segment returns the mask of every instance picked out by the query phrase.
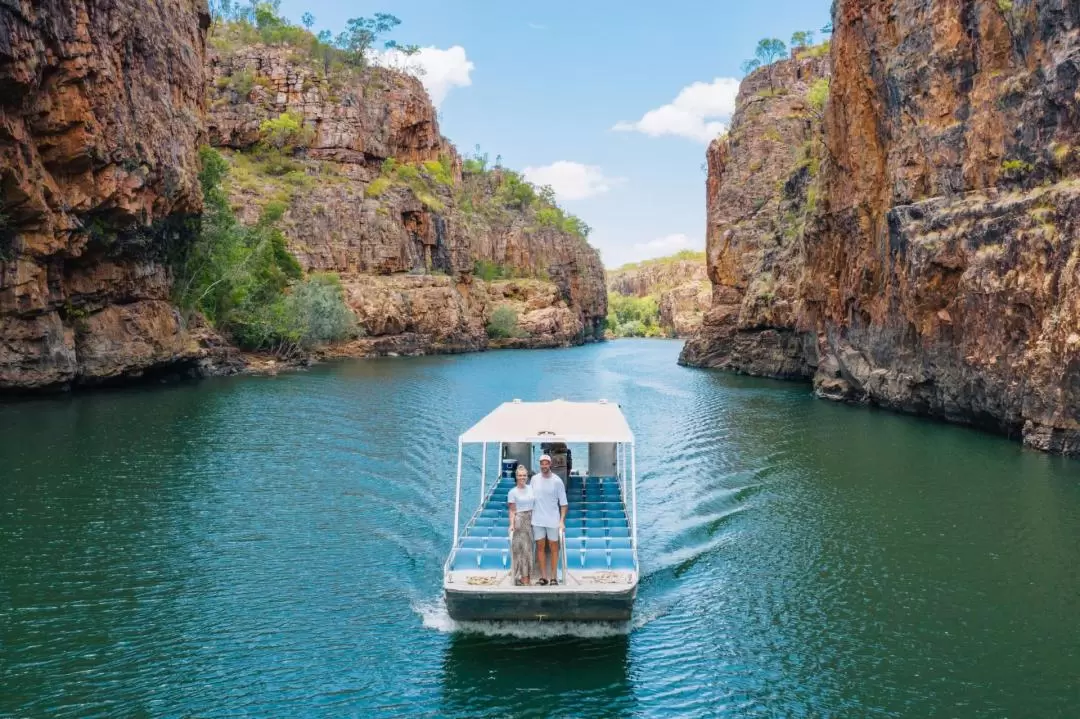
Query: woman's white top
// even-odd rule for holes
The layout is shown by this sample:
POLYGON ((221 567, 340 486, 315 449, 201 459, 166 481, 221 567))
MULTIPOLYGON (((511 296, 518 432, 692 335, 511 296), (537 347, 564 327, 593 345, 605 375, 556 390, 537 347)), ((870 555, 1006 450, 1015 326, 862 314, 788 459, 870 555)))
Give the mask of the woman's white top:
POLYGON ((535 503, 535 496, 531 487, 527 485, 523 488, 514 487, 509 491, 507 502, 515 505, 515 511, 520 512, 532 511, 535 503))

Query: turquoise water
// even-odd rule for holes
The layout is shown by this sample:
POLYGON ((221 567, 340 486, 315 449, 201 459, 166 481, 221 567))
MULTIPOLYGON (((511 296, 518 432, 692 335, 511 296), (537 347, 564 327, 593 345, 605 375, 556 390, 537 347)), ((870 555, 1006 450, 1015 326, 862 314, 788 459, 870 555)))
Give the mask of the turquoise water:
MULTIPOLYGON (((628 340, 575 349, 351 362, 270 378, 233 378, 0 405, 0 716, 412 716, 1075 717, 1080 696, 1080 464, 1024 450, 1010 441, 951 426, 813 400, 806 385, 777 383, 677 367, 678 342, 628 340), (456 435, 501 401, 512 398, 611 399, 623 403, 638 440, 642 584, 631 626, 454 625, 440 604, 441 567, 450 544, 456 435)), ((475 465, 465 495, 475 504, 475 465)))

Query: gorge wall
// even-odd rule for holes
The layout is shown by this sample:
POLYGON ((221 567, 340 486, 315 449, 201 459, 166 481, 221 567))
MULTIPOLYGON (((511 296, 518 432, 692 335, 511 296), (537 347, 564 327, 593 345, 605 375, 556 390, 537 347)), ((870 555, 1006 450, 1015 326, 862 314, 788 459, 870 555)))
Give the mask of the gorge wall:
MULTIPOLYGON (((832 87, 823 117, 821 174, 813 185, 815 202, 791 246, 792 259, 772 267, 791 310, 756 327, 737 325, 738 340, 706 330, 686 348, 684 362, 782 376, 812 377, 818 396, 881 406, 978 426, 1021 438, 1029 447, 1080 455, 1080 181, 1080 6, 1070 0, 999 3, 994 0, 839 0, 831 49, 832 87)), ((715 301, 709 317, 720 321, 734 298, 725 282, 725 234, 711 231, 732 217, 710 215, 709 258, 715 301)), ((725 170, 732 162, 754 161, 721 142, 710 148, 710 207, 733 190, 725 170)), ((736 256, 772 247, 764 234, 736 256)))
POLYGON ((0 389, 26 389, 99 382, 196 359, 201 351, 182 331, 179 316, 169 302, 170 281, 166 260, 169 247, 186 242, 187 217, 201 210, 197 150, 202 136, 204 39, 209 20, 204 0, 162 0, 149 4, 136 0, 15 0, 0 4, 0 389))
POLYGON ((209 109, 207 125, 211 144, 226 150, 233 167, 229 192, 244 221, 255 222, 262 206, 275 197, 288 205, 282 223, 291 250, 306 271, 333 271, 341 277, 349 303, 359 318, 364 337, 333 352, 354 355, 469 351, 491 346, 534 347, 576 344, 599 336, 607 309, 603 270, 598 252, 577 235, 544 223, 536 208, 499 201, 501 182, 520 179, 500 168, 464 172, 456 148, 440 135, 435 110, 418 79, 379 67, 351 73, 330 73, 318 60, 290 47, 213 45, 208 62, 209 109), (252 152, 260 141, 260 124, 287 112, 296 113, 313 132, 290 173, 275 178, 252 152), (518 314, 519 336, 491 340, 485 329, 496 307, 508 306, 518 314), (440 183, 416 172, 426 164, 443 175, 440 183), (476 274, 478 264, 494 270, 486 282, 476 274))
POLYGON ((607 288, 610 293, 641 298, 652 297, 656 299, 660 325, 674 337, 691 337, 701 325, 703 315, 710 305, 711 293, 704 259, 675 256, 630 264, 607 271, 607 288))
POLYGON ((223 149, 232 164, 229 193, 242 220, 254 223, 269 202, 286 204, 282 226, 303 270, 338 272, 365 336, 333 352, 355 355, 477 350, 492 346, 560 346, 598 337, 607 309, 599 254, 545 206, 506 206, 501 178, 521 178, 498 168, 465 173, 457 151, 439 132, 435 110, 421 84, 405 73, 374 68, 349 74, 328 71, 304 48, 209 41, 210 20, 205 0, 13 0, 0 4, 0 392, 65 388, 165 372, 213 372, 221 361, 235 362, 236 352, 195 318, 190 326, 174 305, 173 262, 194 242, 202 209, 198 149, 207 142, 223 149), (294 111, 314 134, 285 172, 264 172, 251 150, 258 143, 261 122, 294 111), (495 311, 505 305, 518 315, 516 331, 493 341, 485 330, 495 311), (441 166, 444 184, 417 186, 416 167, 441 166), (403 169, 387 174, 387 159, 403 169))

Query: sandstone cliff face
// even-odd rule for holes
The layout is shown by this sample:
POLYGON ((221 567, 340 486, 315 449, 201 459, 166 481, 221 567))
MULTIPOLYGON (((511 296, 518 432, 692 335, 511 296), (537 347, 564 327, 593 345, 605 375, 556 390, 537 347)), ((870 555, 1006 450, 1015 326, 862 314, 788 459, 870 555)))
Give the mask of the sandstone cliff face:
POLYGON ((607 271, 607 291, 624 295, 640 297, 656 296, 659 308, 661 325, 674 336, 682 338, 692 336, 700 327, 703 315, 710 307, 711 291, 704 261, 694 259, 680 259, 664 258, 660 260, 651 260, 607 271))
POLYGON ((204 0, 163 0, 149 4, 133 0, 17 0, 0 4, 0 390, 58 387, 128 376, 194 359, 200 351, 188 340, 169 301, 170 279, 163 259, 170 245, 186 242, 184 218, 202 208, 196 165, 203 107, 204 34, 209 21, 204 0))
MULTIPOLYGON (((783 351, 790 369, 775 374, 812 376, 819 396, 882 406, 976 425, 1023 438, 1032 447, 1080 455, 1080 304, 1077 212, 1080 208, 1080 6, 1070 0, 999 3, 994 0, 839 0, 832 48, 833 86, 824 118, 824 155, 817 208, 796 245, 798 257, 789 273, 793 311, 763 330, 792 338, 783 351)), ((685 360, 744 369, 704 335, 685 360)), ((723 262, 709 243, 715 306, 724 304, 723 262)), ((752 339, 750 349, 775 357, 775 343, 752 339)))
POLYGON ((685 345, 680 361, 691 365, 715 367, 757 375, 793 378, 809 376, 803 338, 795 332, 798 282, 802 272, 802 235, 807 214, 813 210, 820 159, 820 111, 808 98, 814 84, 829 77, 829 58, 808 56, 789 59, 755 71, 742 82, 729 134, 712 141, 707 153, 707 267, 712 286, 712 302, 698 333, 685 345))
POLYGON ((1080 454, 1080 290, 1077 286, 1080 251, 1076 211, 1080 206, 1080 6, 1072 0, 907 2, 847 0, 839 4, 833 50, 835 82, 825 125, 830 158, 823 177, 824 214, 807 237, 803 327, 816 329, 820 359, 815 384, 820 394, 972 423, 1022 437, 1031 446, 1080 454))
POLYGON ((498 170, 484 177, 464 177, 456 149, 440 135, 435 111, 418 80, 397 72, 372 67, 361 75, 330 74, 318 63, 287 47, 254 46, 235 50, 211 50, 208 62, 210 97, 208 126, 211 142, 233 152, 234 180, 230 192, 244 221, 255 222, 262 204, 275 195, 287 198, 288 208, 282 223, 291 249, 306 270, 338 272, 367 337, 349 346, 351 354, 408 354, 475 350, 489 346, 484 326, 499 303, 518 307, 509 297, 499 301, 502 286, 473 278, 475 262, 484 261, 550 281, 521 285, 531 298, 520 305, 520 326, 532 334, 531 341, 509 343, 518 346, 548 346, 580 342, 598 335, 607 309, 599 252, 572 234, 540 225, 527 212, 484 215, 461 206, 464 191, 482 197, 498 177, 498 170), (307 180, 293 187, 245 170, 245 152, 258 143, 260 123, 288 111, 299 114, 315 135, 297 163, 307 180), (389 157, 400 163, 442 162, 450 167, 450 183, 419 188, 407 182, 389 182, 384 163, 389 157))

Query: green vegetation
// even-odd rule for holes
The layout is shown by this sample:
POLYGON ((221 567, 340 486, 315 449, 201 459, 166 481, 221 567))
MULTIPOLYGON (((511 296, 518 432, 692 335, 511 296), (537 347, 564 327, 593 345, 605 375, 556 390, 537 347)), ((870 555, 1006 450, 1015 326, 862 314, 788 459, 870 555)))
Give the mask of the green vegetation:
POLYGON ((320 343, 343 339, 355 332, 355 321, 344 301, 344 293, 335 275, 314 275, 304 280, 298 261, 287 251, 284 235, 277 225, 288 207, 281 201, 271 201, 264 207, 257 223, 246 227, 235 217, 222 186, 229 172, 228 162, 215 150, 205 147, 200 150, 201 168, 200 179, 204 196, 204 213, 198 226, 196 240, 181 257, 174 258, 176 302, 186 313, 199 312, 215 327, 231 335, 241 348, 271 350, 282 356, 290 356, 320 343))
MULTIPOLYGON (((378 44, 380 40, 402 23, 397 17, 384 13, 375 13, 373 17, 361 17, 349 19, 344 30, 335 36, 329 31, 323 31, 316 36, 310 30, 316 20, 309 11, 302 16, 303 27, 295 26, 280 14, 280 0, 252 0, 246 3, 241 0, 210 0, 209 6, 213 20, 209 43, 218 50, 229 51, 241 46, 262 43, 268 45, 287 45, 321 63, 327 75, 332 70, 364 69, 368 66, 371 52, 378 44)), ((403 45, 393 40, 384 40, 382 48, 395 50, 411 56, 420 50, 417 45, 403 45)))
POLYGON ((314 138, 314 130, 306 126, 303 117, 294 111, 286 111, 276 118, 265 120, 260 124, 260 134, 261 140, 265 145, 280 151, 288 153, 294 152, 298 147, 305 147, 311 143, 314 138))
POLYGON ((667 334, 660 325, 660 318, 658 302, 654 296, 638 297, 616 293, 608 293, 608 314, 605 327, 616 337, 663 337, 667 334))
POLYGON ((494 339, 520 338, 529 337, 528 333, 519 327, 518 315, 515 309, 507 305, 501 305, 495 309, 486 327, 486 331, 489 338, 494 339))
POLYGON ((817 58, 822 57, 828 54, 831 46, 830 40, 827 40, 822 43, 817 45, 813 45, 800 50, 796 56, 799 59, 817 58))
POLYGON ((1007 179, 1018 180, 1022 179, 1034 171, 1034 167, 1031 163, 1017 159, 1003 161, 1001 168, 1002 172, 1007 179))
POLYGON ((393 158, 386 159, 381 166, 380 176, 370 183, 365 190, 365 196, 376 198, 395 188, 408 188, 425 207, 436 212, 445 210, 446 205, 439 195, 442 188, 452 187, 454 182, 452 162, 449 157, 445 156, 436 161, 429 161, 421 164, 401 163, 393 158))
POLYGON ((790 41, 791 48, 804 48, 813 44, 815 32, 811 30, 806 31, 797 31, 792 34, 790 41))
POLYGON ((668 256, 635 262, 627 263, 615 269, 615 272, 634 270, 651 266, 672 264, 682 261, 688 261, 704 263, 706 260, 706 254, 704 251, 685 249, 668 256))
POLYGON ((520 173, 501 167, 497 159, 494 167, 488 168, 488 156, 477 147, 474 155, 465 159, 462 166, 463 184, 456 194, 457 205, 469 215, 479 216, 491 222, 509 222, 514 214, 523 214, 532 221, 528 230, 533 231, 543 228, 553 228, 575 236, 585 243, 591 231, 588 224, 558 206, 554 192, 550 187, 537 187, 525 179, 520 173))
POLYGON ((807 104, 815 118, 819 120, 822 118, 825 105, 829 95, 830 81, 826 76, 815 81, 808 91, 806 97, 807 104))

